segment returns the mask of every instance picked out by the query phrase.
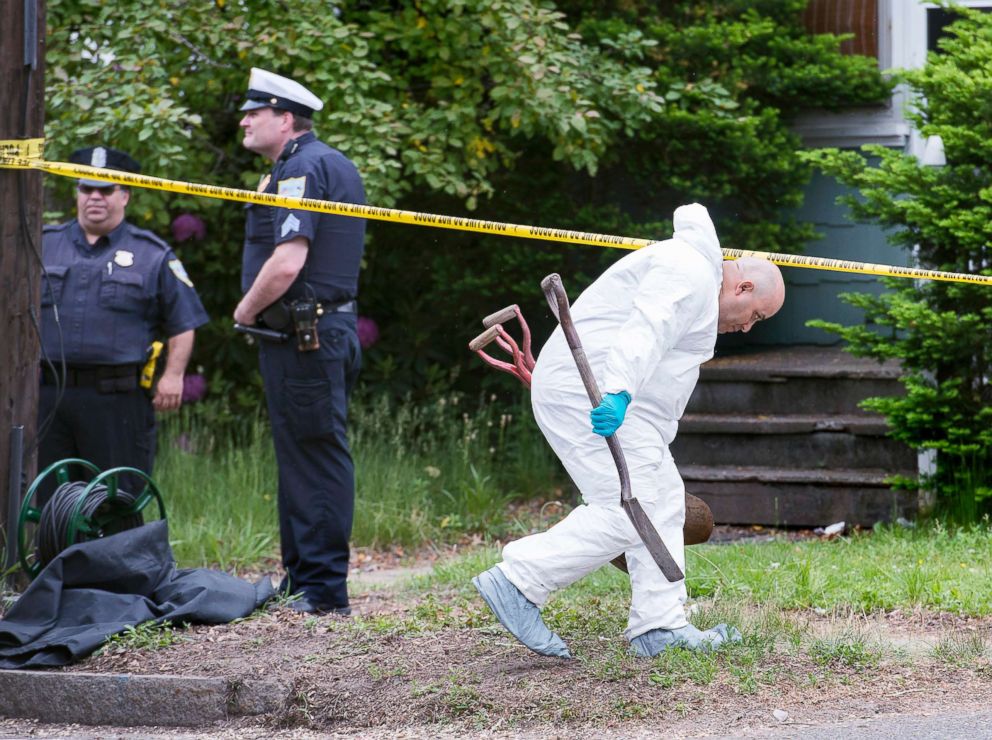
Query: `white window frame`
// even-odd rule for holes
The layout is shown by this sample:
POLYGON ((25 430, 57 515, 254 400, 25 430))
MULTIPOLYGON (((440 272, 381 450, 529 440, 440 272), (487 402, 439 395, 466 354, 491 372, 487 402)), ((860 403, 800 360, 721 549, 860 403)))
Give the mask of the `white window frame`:
MULTIPOLYGON (((839 112, 816 110, 797 116, 792 128, 802 139, 804 145, 811 148, 822 147, 856 148, 866 144, 879 144, 903 149, 918 156, 922 153, 925 141, 906 118, 905 114, 910 103, 910 95, 905 85, 899 85, 885 104, 839 112)), ((878 60, 880 70, 920 68, 925 65, 927 56, 927 10, 940 7, 935 3, 916 0, 878 0, 878 60)), ((970 7, 992 7, 992 0, 959 0, 957 4, 970 7)))

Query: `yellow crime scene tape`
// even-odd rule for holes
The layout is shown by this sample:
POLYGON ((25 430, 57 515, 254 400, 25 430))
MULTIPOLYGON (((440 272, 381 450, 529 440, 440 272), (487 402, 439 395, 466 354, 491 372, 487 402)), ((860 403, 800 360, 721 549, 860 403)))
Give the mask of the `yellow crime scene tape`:
MULTIPOLYGON (((448 216, 371 206, 261 193, 248 190, 164 179, 122 171, 67 163, 46 161, 28 153, 29 147, 18 148, 12 145, 25 142, 0 141, 0 168, 33 169, 72 178, 92 178, 125 185, 198 196, 264 205, 309 210, 324 213, 423 226, 549 241, 633 250, 652 244, 659 240, 652 240, 448 216)), ((992 276, 947 272, 917 268, 769 252, 723 248, 724 259, 731 260, 746 257, 765 259, 782 266, 904 278, 992 285, 992 276)))
POLYGON ((43 156, 43 152, 45 140, 41 138, 33 139, 7 140, 0 140, 0 160, 21 158, 30 160, 41 159, 43 156))

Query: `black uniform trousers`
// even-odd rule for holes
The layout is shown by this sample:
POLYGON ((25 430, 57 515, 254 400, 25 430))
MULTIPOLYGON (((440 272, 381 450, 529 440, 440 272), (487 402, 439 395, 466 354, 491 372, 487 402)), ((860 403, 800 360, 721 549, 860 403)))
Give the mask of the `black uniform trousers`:
POLYGON ((331 313, 321 318, 318 329, 320 348, 302 353, 297 349, 295 337, 284 343, 260 342, 260 362, 278 467, 278 506, 282 554, 286 575, 280 590, 302 594, 319 610, 348 606, 347 580, 349 546, 354 510, 354 467, 346 434, 348 398, 361 366, 361 352, 357 334, 357 320, 354 313, 331 313))
MULTIPOLYGON (((53 420, 39 446, 38 469, 39 473, 53 463, 66 458, 82 458, 94 464, 101 472, 116 467, 133 467, 151 475, 156 449, 156 426, 154 410, 146 391, 140 388, 121 392, 101 392, 95 385, 66 387, 56 410, 56 386, 43 382, 39 395, 39 425, 54 411, 53 420)), ((122 474, 118 480, 119 488, 132 493, 140 493, 146 483, 137 476, 122 474)), ((52 475, 41 489, 38 503, 43 504, 55 490, 55 479, 52 475)), ((70 471, 71 479, 78 479, 82 469, 74 468, 70 471)), ((86 479, 94 477, 87 474, 86 479)))

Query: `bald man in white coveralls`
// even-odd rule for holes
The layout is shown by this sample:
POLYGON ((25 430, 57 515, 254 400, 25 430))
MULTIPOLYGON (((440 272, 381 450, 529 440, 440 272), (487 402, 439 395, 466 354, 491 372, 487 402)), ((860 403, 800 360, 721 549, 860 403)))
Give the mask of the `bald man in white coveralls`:
POLYGON ((619 474, 603 437, 616 430, 628 465, 633 493, 644 507, 676 562, 684 570, 684 486, 669 450, 681 416, 698 379, 700 365, 712 357, 718 332, 748 331, 754 323, 777 313, 784 300, 784 284, 777 266, 760 258, 724 262, 714 227, 704 206, 692 203, 675 211, 673 238, 638 250, 615 263, 573 303, 571 314, 605 401, 596 411, 613 421, 597 433, 591 432, 588 397, 560 326, 541 350, 533 375, 532 403, 536 421, 580 491, 584 502, 550 530, 506 544, 501 562, 472 581, 503 624, 526 645, 540 654, 570 657, 564 642, 544 625, 539 611, 552 591, 565 587, 624 552, 633 590, 626 635, 637 655, 651 656, 670 646, 713 647, 740 634, 722 625, 702 633, 687 622, 683 607, 687 597, 684 581, 668 583, 620 505, 619 474))

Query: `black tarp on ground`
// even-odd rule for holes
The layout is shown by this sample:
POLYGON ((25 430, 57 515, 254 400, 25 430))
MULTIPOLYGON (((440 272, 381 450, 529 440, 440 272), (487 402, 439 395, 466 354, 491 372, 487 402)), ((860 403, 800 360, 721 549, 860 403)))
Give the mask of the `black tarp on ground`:
POLYGON ((160 520, 118 534, 72 546, 47 565, 0 622, 0 669, 63 666, 86 656, 102 645, 106 639, 130 626, 153 620, 157 622, 219 624, 245 617, 275 594, 269 578, 254 585, 225 573, 204 569, 177 570, 169 542, 167 522, 160 520))

